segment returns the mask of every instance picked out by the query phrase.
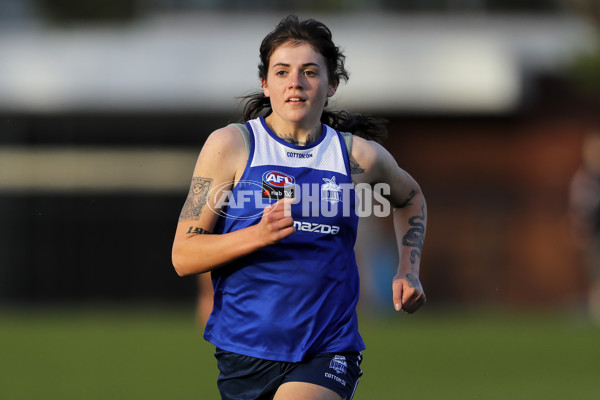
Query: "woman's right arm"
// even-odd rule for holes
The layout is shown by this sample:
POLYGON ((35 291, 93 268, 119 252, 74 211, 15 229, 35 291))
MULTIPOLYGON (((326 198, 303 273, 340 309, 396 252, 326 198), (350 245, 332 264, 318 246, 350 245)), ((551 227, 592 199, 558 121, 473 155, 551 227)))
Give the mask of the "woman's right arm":
POLYGON ((189 193, 179 218, 172 250, 172 262, 177 273, 181 276, 206 272, 216 268, 267 245, 275 243, 294 232, 293 221, 290 215, 290 202, 281 200, 265 209, 259 223, 250 227, 225 234, 211 234, 219 217, 215 206, 222 192, 233 189, 233 184, 242 174, 247 160, 247 156, 242 137, 235 127, 228 126, 211 133, 201 151, 196 164, 189 193))

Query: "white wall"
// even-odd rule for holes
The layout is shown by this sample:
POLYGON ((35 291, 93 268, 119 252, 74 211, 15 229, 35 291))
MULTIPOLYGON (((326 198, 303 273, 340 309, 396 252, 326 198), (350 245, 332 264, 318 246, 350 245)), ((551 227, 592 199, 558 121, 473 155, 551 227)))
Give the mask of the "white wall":
MULTIPOLYGON (((0 29, 0 111, 51 112, 103 111, 116 112, 141 111, 200 110, 211 112, 230 110, 237 104, 235 98, 259 88, 256 69, 260 41, 276 24, 282 16, 259 14, 195 14, 153 17, 131 25, 46 29, 39 27, 20 28, 13 26, 0 29)), ((334 97, 333 106, 368 112, 440 112, 501 113, 514 109, 523 95, 523 79, 531 73, 559 71, 573 55, 591 46, 594 37, 591 29, 579 19, 567 16, 544 17, 430 16, 337 15, 316 16, 332 29, 336 43, 345 49, 351 79, 334 97)))

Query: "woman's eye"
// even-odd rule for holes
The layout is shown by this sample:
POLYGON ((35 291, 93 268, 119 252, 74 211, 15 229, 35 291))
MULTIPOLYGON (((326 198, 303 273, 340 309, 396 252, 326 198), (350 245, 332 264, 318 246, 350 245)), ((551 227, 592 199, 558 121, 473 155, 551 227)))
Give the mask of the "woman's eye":
POLYGON ((285 76, 286 72, 287 71, 279 70, 281 71, 276 71, 275 74, 277 76, 285 76))
POLYGON ((315 71, 309 70, 304 72, 305 75, 311 77, 317 76, 317 73, 315 71))

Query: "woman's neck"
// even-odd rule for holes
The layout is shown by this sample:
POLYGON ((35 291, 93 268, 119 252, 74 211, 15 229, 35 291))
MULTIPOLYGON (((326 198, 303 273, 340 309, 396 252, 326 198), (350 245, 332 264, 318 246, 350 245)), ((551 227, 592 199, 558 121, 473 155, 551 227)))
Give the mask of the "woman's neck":
POLYGON ((287 142, 295 145, 306 146, 316 141, 320 137, 322 129, 321 123, 319 121, 314 127, 310 128, 304 127, 298 124, 290 123, 283 123, 273 118, 273 113, 265 118, 265 121, 270 130, 279 137, 287 142))

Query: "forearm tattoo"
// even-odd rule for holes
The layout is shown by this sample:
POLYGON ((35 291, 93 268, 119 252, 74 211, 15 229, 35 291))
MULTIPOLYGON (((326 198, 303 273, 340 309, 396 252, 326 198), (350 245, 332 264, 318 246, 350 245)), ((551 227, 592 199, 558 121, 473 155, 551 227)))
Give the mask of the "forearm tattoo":
POLYGON ((211 234, 211 232, 199 227, 190 226, 186 234, 211 234))
POLYGON ((424 205, 422 205, 421 210, 421 215, 416 215, 410 218, 409 219, 409 225, 412 226, 404 236, 402 240, 402 244, 409 247, 413 247, 416 249, 412 249, 410 257, 411 264, 415 264, 418 258, 420 258, 424 241, 425 235, 425 216, 424 205))
POLYGON ((179 219, 180 221, 187 220, 194 220, 198 219, 202 212, 202 211, 208 200, 208 195, 213 179, 201 177, 193 177, 189 193, 182 210, 179 219))

